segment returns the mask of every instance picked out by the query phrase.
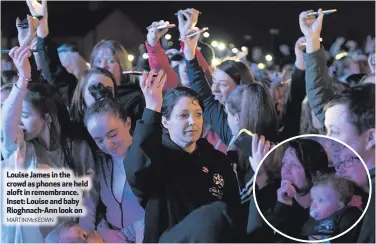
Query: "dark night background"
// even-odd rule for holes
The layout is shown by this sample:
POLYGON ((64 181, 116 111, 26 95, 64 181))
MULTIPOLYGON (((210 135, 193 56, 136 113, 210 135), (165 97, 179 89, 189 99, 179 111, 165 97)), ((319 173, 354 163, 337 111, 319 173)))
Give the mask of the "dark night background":
MULTIPOLYGON (((51 36, 78 36, 83 35, 89 31, 109 13, 115 9, 120 9, 146 34, 146 26, 157 20, 163 19, 177 24, 177 20, 174 14, 177 10, 192 7, 200 10, 202 14, 199 19, 198 27, 210 27, 211 38, 228 43, 232 42, 237 46, 246 45, 250 47, 257 45, 268 49, 271 45, 270 28, 279 29, 278 43, 286 43, 292 47, 298 37, 302 36, 298 22, 298 16, 301 11, 312 9, 338 9, 337 13, 325 16, 322 36, 327 47, 339 36, 343 36, 347 39, 352 39, 363 45, 367 35, 375 36, 375 2, 262 2, 149 2, 91 2, 49 1, 49 23, 51 36), (242 35, 252 35, 252 40, 246 41, 242 35)), ((23 18, 28 11, 25 1, 7 2, 1 1, 2 37, 16 37, 15 19, 18 15, 23 18)), ((178 34, 177 28, 170 33, 176 38, 178 34)), ((115 25, 115 31, 127 31, 116 29, 115 25)))

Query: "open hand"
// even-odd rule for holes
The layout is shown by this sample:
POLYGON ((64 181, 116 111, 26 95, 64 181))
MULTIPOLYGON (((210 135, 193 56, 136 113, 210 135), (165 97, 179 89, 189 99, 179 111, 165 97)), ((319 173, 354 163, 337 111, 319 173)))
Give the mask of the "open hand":
POLYGON ((265 138, 262 134, 260 137, 256 134, 254 134, 254 136, 252 138, 252 156, 249 157, 249 160, 252 168, 255 173, 257 169, 262 160, 269 151, 271 147, 271 143, 265 139, 265 138))

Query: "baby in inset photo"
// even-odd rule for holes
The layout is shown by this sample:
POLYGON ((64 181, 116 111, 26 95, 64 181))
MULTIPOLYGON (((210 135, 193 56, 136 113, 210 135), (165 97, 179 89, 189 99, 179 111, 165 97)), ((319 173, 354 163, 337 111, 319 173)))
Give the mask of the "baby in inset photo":
MULTIPOLYGON (((353 195, 354 190, 352 182, 344 178, 341 178, 333 174, 325 174, 316 178, 310 191, 311 200, 312 200, 310 208, 310 219, 303 225, 303 235, 308 237, 309 240, 321 240, 336 236, 347 230, 360 218, 362 211, 355 207, 347 206, 353 195)), ((341 237, 335 239, 336 242, 355 242, 358 234, 356 228, 353 229, 341 237)))

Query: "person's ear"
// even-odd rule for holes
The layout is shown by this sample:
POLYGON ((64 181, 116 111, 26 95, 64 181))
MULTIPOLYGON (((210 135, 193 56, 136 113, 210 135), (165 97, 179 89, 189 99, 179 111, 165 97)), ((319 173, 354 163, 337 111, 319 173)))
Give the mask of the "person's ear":
POLYGON ((366 140, 367 142, 366 146, 366 150, 371 150, 369 149, 375 148, 375 128, 372 128, 367 131, 366 132, 366 138, 367 136, 366 140))
POLYGON ((162 124, 167 130, 168 128, 168 121, 165 116, 162 116, 162 124))
POLYGON ((131 128, 131 118, 129 117, 128 116, 126 122, 125 120, 125 125, 127 128, 131 128))

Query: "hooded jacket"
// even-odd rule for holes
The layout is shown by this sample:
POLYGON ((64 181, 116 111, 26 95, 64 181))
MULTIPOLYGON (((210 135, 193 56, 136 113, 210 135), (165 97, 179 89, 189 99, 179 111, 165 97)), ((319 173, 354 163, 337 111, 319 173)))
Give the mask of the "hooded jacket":
MULTIPOLYGON (((196 150, 191 154, 183 150, 171 140, 168 134, 163 134, 160 124, 162 115, 149 109, 145 109, 142 120, 138 121, 135 130, 132 143, 125 161, 128 162, 125 166, 127 177, 134 193, 139 199, 141 206, 145 208, 145 225, 144 242, 158 242, 162 234, 175 226, 193 211, 203 206, 219 201, 226 203, 230 212, 240 206, 239 192, 235 175, 226 156, 212 147, 205 139, 198 139, 196 150)), ((200 224, 199 218, 196 224, 200 224)))

